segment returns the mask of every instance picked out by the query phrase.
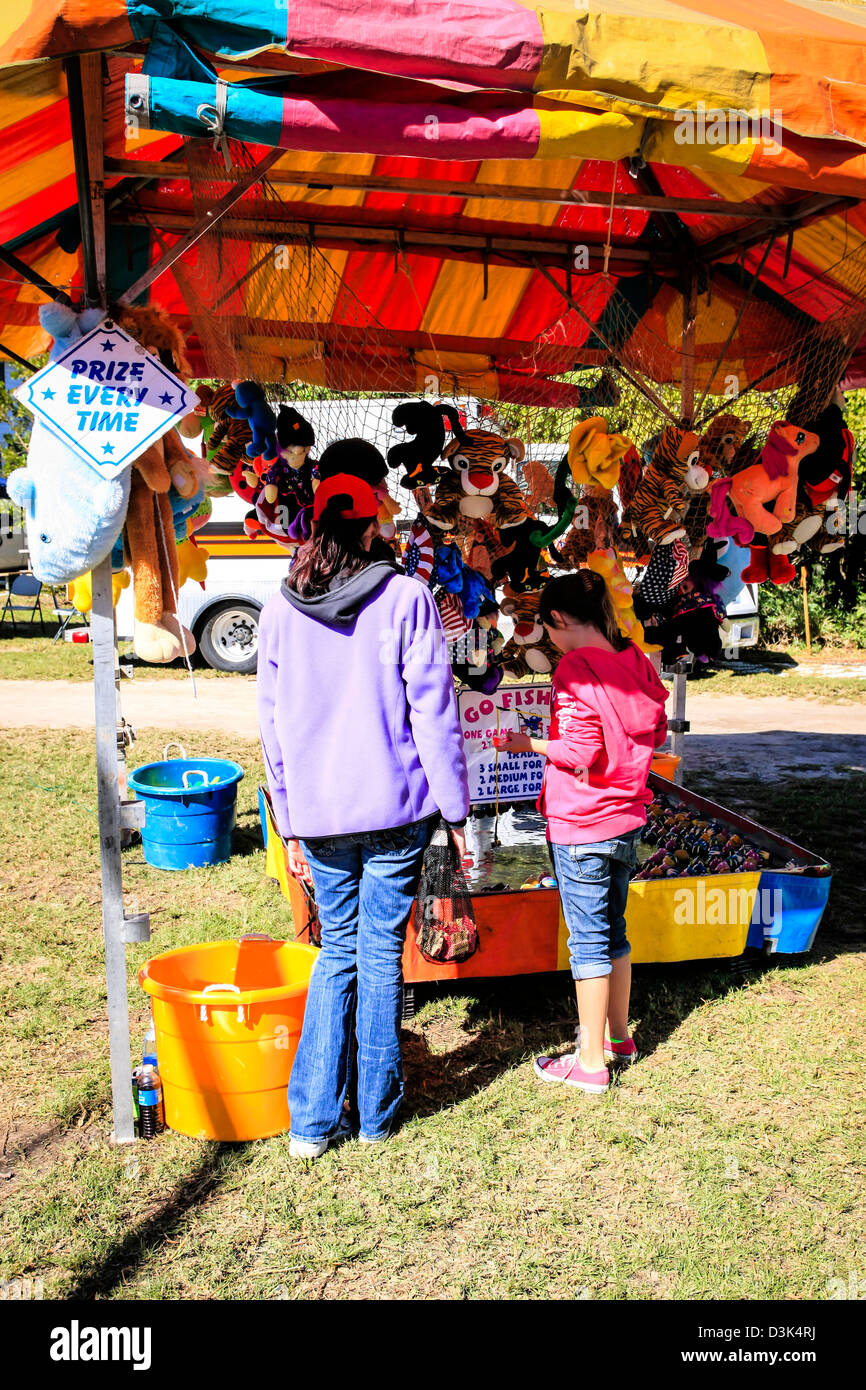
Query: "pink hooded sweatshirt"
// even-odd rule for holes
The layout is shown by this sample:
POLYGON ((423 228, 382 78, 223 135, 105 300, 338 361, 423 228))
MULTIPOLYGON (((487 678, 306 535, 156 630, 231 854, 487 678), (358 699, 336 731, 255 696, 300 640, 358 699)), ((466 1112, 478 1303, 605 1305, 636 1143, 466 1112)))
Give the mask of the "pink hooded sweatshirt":
POLYGON ((547 818, 549 841, 561 844, 587 844, 609 840, 644 824, 651 794, 646 787, 654 749, 663 744, 668 730, 664 706, 668 692, 646 657, 631 643, 620 653, 585 646, 565 654, 559 662, 552 680, 552 714, 545 772, 538 807, 547 818))

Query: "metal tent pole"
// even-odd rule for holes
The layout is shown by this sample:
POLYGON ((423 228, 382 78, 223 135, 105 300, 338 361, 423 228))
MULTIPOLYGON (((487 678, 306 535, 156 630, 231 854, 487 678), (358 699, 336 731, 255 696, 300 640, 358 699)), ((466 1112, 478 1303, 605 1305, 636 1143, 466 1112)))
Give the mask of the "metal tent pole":
POLYGON ((677 784, 683 781, 685 736, 689 728, 689 721, 685 719, 686 707, 686 692, 687 674, 685 664, 679 661, 673 668, 673 687, 674 705, 673 716, 668 722, 671 739, 671 752, 680 759, 673 778, 677 784))
POLYGON ((119 1143, 132 1142, 135 1137, 130 1072, 130 1045, 121 854, 121 816, 117 771, 117 712, 115 674, 114 626, 110 555, 92 571, 91 633, 93 648, 98 804, 102 897, 102 914, 108 1007, 110 1063, 115 1141, 119 1143))
MULTIPOLYGON (((114 1138, 118 1144, 135 1141, 130 1068, 130 1041, 125 940, 147 939, 148 925, 144 915, 125 923, 121 858, 121 823, 136 813, 123 813, 118 790, 117 736, 117 691, 115 669, 115 635, 110 555, 92 570, 91 634, 93 651, 97 782, 102 900, 102 919, 105 955, 114 1138)), ((65 61, 85 274, 85 303, 89 306, 105 305, 104 276, 98 264, 89 169, 87 124, 85 114, 80 59, 72 56, 65 61)), ((101 105, 91 118, 102 120, 101 105)))

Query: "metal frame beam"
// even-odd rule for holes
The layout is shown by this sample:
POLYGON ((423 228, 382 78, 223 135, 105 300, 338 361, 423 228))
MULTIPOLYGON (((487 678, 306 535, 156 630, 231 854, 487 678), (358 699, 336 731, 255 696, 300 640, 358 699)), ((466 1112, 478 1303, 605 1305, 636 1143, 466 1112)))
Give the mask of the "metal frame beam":
MULTIPOLYGON (((257 218, 233 218, 223 235, 259 242, 310 244, 311 237, 316 244, 329 249, 353 249, 360 245, 385 247, 392 254, 399 241, 400 249, 417 254, 444 254, 451 259, 488 260, 492 263, 531 265, 538 257, 557 265, 572 261, 576 237, 567 239, 540 236, 532 239, 443 232, 423 228, 383 227, 342 219, 328 221, 329 208, 316 206, 315 217, 303 221, 274 218, 267 226, 257 218)), ((161 231, 190 232, 201 227, 201 219, 195 223, 184 213, 159 213, 152 206, 117 208, 110 220, 119 225, 152 225, 158 215, 161 231)), ((637 270, 650 264, 674 268, 675 260, 663 251, 613 244, 609 267, 637 270)), ((602 266, 604 259, 604 245, 597 243, 588 245, 589 262, 602 266)), ((213 223, 209 221, 191 240, 184 239, 184 250, 213 223)), ((172 261, 178 259, 179 242, 171 251, 172 261)))
POLYGON ((758 219, 753 225, 719 237, 696 248, 698 259, 704 262, 712 262, 748 248, 764 240, 771 235, 779 235, 806 225, 811 221, 845 211, 856 204, 858 200, 834 195, 812 195, 795 204, 789 205, 785 219, 758 219))
MULTIPOLYGON (((485 182, 425 179, 379 174, 357 175, 341 172, 323 172, 277 167, 268 176, 273 186, 302 187, 314 192, 339 192, 404 193, 407 197, 488 200, 511 203, 532 203, 607 209, 610 205, 611 191, 552 188, 519 185, 507 186, 485 182)), ((695 214, 784 223, 789 220, 790 204, 762 205, 751 201, 737 202, 713 198, 691 198, 660 194, 616 194, 615 205, 618 210, 695 214)), ((110 159, 105 164, 106 175, 160 180, 189 181, 189 172, 182 167, 158 161, 110 159)), ((280 157, 287 158, 290 152, 283 150, 280 157)))

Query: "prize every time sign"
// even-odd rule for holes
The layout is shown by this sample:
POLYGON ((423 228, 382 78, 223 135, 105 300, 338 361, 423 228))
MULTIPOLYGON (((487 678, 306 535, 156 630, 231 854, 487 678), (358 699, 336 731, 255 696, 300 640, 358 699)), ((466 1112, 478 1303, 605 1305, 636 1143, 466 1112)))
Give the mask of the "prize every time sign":
POLYGON ((457 697, 469 777, 470 799, 472 803, 494 802, 498 796, 500 801, 535 800, 540 795, 545 759, 528 753, 513 754, 501 752, 497 755, 490 742, 497 729, 497 710, 499 731, 509 730, 544 739, 548 737, 551 707, 551 687, 549 681, 529 685, 500 687, 492 696, 466 690, 457 697))
POLYGON ((105 477, 114 477, 199 403, 194 392, 124 331, 109 320, 77 341, 15 391, 16 397, 56 434, 105 477))

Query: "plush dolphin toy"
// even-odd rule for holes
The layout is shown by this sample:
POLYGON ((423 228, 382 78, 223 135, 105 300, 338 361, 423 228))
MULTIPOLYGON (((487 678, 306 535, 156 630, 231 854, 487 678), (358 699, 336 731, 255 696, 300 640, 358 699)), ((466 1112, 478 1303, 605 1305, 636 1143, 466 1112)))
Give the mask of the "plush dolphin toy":
MULTIPOLYGON (((106 480, 74 450, 38 420, 33 423, 26 467, 15 470, 6 483, 10 499, 25 511, 29 553, 32 573, 45 584, 57 585, 71 582, 91 570, 111 552, 124 524, 130 488, 130 471, 127 467, 117 479, 106 480)), ((55 338, 49 356, 53 361, 79 338, 92 330, 106 315, 99 309, 85 310, 79 315, 63 305, 51 304, 40 308, 40 323, 55 338)))

